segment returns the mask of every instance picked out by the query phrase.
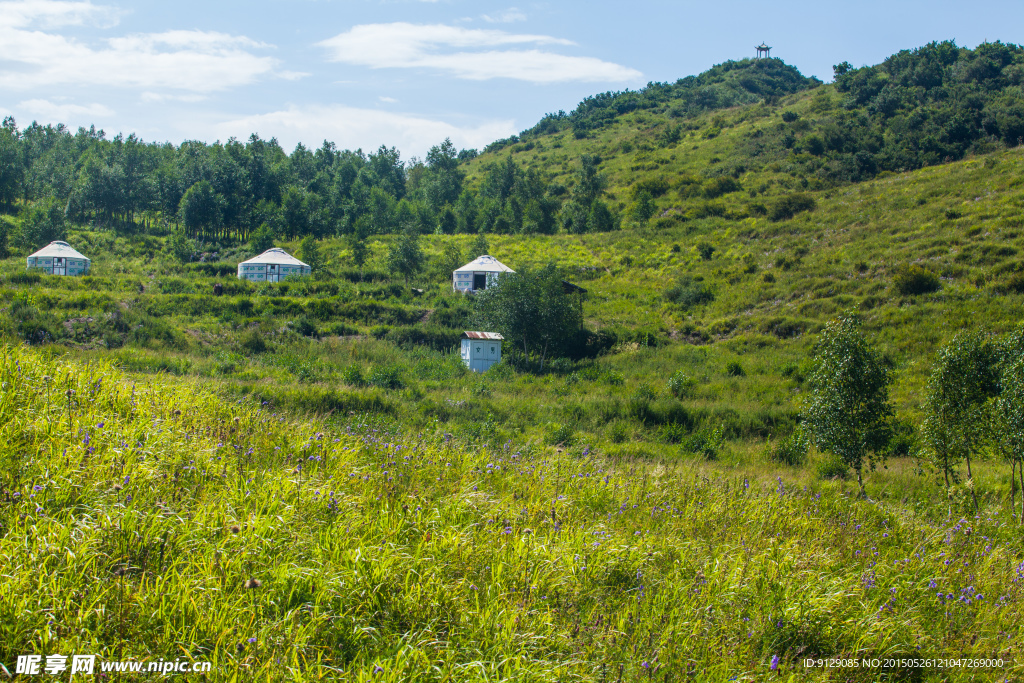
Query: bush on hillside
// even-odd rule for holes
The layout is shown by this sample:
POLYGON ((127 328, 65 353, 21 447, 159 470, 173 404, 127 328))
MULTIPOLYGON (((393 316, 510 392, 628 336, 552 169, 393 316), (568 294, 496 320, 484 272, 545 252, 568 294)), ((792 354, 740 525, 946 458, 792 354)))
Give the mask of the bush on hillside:
POLYGON ((896 267, 893 277, 893 285, 898 293, 905 296, 920 295, 937 291, 940 287, 940 279, 936 274, 918 264, 908 264, 904 263, 896 267))
POLYGON ((815 200, 811 197, 802 193, 795 193, 781 197, 774 202, 769 209, 769 220, 774 221, 779 221, 792 218, 799 213, 813 210, 816 206, 815 200))
POLYGON ((721 196, 725 194, 736 192, 742 190, 741 184, 733 178, 728 176, 723 176, 706 181, 702 184, 701 191, 702 195, 708 199, 713 199, 721 196))
POLYGON ((715 299, 714 294, 710 286, 699 279, 684 275, 672 286, 663 293, 665 299, 680 306, 685 309, 709 303, 715 299))

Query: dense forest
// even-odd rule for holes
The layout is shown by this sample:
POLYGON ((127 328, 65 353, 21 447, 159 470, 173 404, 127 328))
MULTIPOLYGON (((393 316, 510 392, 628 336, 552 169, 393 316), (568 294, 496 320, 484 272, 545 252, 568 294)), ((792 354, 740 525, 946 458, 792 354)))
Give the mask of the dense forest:
MULTIPOLYGON (((650 112, 659 115, 658 144, 673 148, 708 112, 760 102, 771 107, 782 97, 810 89, 822 91, 815 120, 800 120, 794 112, 783 112, 781 124, 758 130, 735 146, 732 165, 724 164, 717 173, 735 176, 785 157, 797 161, 804 173, 827 187, 867 179, 882 171, 904 171, 1018 144, 1024 136, 1024 49, 1015 45, 988 42, 972 50, 937 41, 918 49, 901 51, 879 65, 854 69, 847 61, 835 67, 835 84, 827 86, 777 59, 731 61, 673 83, 652 83, 640 90, 600 94, 583 100, 572 113, 550 114, 522 134, 489 145, 475 175, 467 175, 467 165, 478 156, 476 150, 457 150, 448 139, 432 148, 424 159, 402 159, 398 149, 382 146, 374 152, 340 150, 328 140, 315 150, 300 144, 289 154, 275 141, 252 135, 247 141, 147 143, 132 135, 108 138, 104 131, 34 123, 21 128, 9 117, 0 130, 0 211, 21 216, 19 222, 0 222, 0 247, 32 248, 63 236, 68 224, 90 224, 124 233, 176 230, 198 251, 202 242, 251 243, 255 249, 271 245, 275 239, 351 235, 357 238, 395 232, 541 234, 613 230, 630 217, 650 218, 655 209, 650 197, 639 196, 640 208, 606 202, 600 155, 579 154, 571 176, 558 178, 552 169, 526 167, 513 159, 513 154, 569 129, 582 142, 625 113, 650 112)), ((740 185, 724 179, 726 193, 740 185)), ((715 136, 714 122, 703 137, 715 136)), ((643 188, 642 172, 632 180, 643 188)))

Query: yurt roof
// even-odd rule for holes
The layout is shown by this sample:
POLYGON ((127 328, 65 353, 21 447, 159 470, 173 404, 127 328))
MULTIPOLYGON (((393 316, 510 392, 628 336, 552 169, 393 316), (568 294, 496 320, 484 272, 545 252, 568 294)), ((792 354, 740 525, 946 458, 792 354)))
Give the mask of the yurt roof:
POLYGON ((481 255, 472 261, 454 271, 455 272, 465 272, 469 271, 486 272, 516 272, 503 264, 494 257, 487 255, 481 255))
POLYGON ((304 266, 309 267, 307 264, 292 256, 280 248, 271 248, 259 255, 248 260, 242 262, 242 264, 260 264, 304 266))
POLYGON ((504 339, 501 334, 494 332, 470 331, 464 331, 462 335, 461 335, 463 339, 471 339, 495 341, 500 341, 504 339))
POLYGON ((68 258, 90 260, 69 245, 69 244, 63 241, 54 241, 36 252, 30 255, 29 258, 37 257, 50 258, 68 258))

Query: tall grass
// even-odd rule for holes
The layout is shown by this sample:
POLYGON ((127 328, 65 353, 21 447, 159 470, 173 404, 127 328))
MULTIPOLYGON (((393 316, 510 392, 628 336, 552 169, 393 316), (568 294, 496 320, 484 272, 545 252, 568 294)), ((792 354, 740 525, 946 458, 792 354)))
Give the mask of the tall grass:
MULTIPOLYGON (((1019 531, 988 511, 974 518, 949 517, 945 500, 913 507, 860 501, 842 481, 800 486, 790 481, 731 476, 678 460, 651 465, 599 456, 590 449, 460 445, 442 430, 400 435, 358 418, 335 430, 326 421, 288 418, 249 398, 228 403, 188 380, 164 375, 138 381, 105 363, 81 363, 33 349, 5 347, 0 352, 0 439, 3 443, 0 555, 0 661, 10 665, 18 654, 95 653, 110 659, 185 659, 214 662, 210 680, 475 681, 600 681, 769 679, 818 680, 932 679, 935 670, 803 669, 804 657, 1003 657, 1005 668, 981 673, 1011 679, 1024 674, 1016 653, 1024 644, 1020 615, 1024 578, 1019 531)), ((942 680, 976 680, 977 670, 942 670, 942 680)))

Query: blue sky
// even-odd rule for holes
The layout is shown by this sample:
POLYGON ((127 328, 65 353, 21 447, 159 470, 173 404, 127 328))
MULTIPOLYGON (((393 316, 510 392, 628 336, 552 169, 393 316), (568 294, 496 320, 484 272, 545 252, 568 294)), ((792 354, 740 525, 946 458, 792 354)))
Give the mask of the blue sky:
POLYGON ((1004 1, 893 0, 850 3, 775 0, 702 2, 651 0, 629 2, 501 2, 458 0, 283 0, 150 3, 121 1, 0 0, 0 113, 13 115, 21 127, 32 121, 101 127, 109 134, 134 132, 149 141, 246 139, 253 131, 265 138, 276 137, 289 152, 299 141, 314 148, 327 138, 342 148, 373 150, 382 144, 399 147, 404 158, 424 155, 430 146, 449 136, 458 147, 478 147, 531 126, 546 112, 571 109, 585 96, 693 75, 725 60, 753 56, 754 46, 766 40, 774 55, 828 82, 834 63, 875 64, 898 50, 948 38, 971 48, 984 40, 1024 43, 1024 3, 1004 1))

